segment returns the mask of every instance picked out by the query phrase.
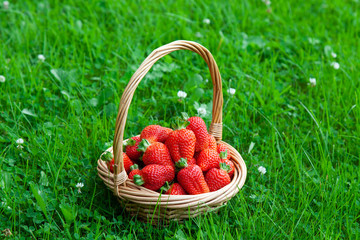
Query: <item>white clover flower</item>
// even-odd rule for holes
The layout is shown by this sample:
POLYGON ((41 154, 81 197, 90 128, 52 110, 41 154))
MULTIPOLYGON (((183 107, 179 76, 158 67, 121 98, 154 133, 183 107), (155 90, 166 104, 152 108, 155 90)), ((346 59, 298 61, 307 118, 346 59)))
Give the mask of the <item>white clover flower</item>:
POLYGON ((334 52, 332 52, 331 55, 334 59, 335 58, 337 57, 337 54, 334 52))
POLYGON ((263 176, 266 172, 266 168, 262 166, 261 165, 258 169, 258 170, 263 176))
POLYGON ((76 186, 78 189, 78 193, 81 193, 81 188, 85 186, 84 185, 83 183, 77 183, 76 186))
POLYGON ((37 56, 39 61, 44 62, 46 58, 45 57, 43 54, 40 54, 37 56))
POLYGON ((3 4, 4 9, 8 9, 9 7, 9 1, 4 1, 3 4))
POLYGON ((267 0, 263 2, 266 4, 264 5, 270 6, 271 5, 271 1, 267 0))
POLYGON ((196 32, 195 35, 197 38, 202 38, 203 36, 200 32, 196 32))
POLYGON ((177 96, 180 98, 186 98, 187 94, 186 92, 182 91, 178 91, 177 96))
POLYGON ((257 196, 253 194, 251 195, 250 196, 251 199, 255 199, 256 197, 257 196))
POLYGON ((204 107, 200 107, 197 109, 198 115, 203 116, 205 116, 207 112, 205 108, 204 107))
POLYGON ((309 78, 310 84, 311 86, 315 87, 316 85, 316 79, 314 78, 309 78))
POLYGON ((0 75, 0 82, 3 83, 7 80, 6 79, 3 75, 0 75))
POLYGON ((338 70, 340 68, 340 64, 337 62, 332 62, 331 65, 335 70, 338 70))
POLYGON ((227 91, 230 95, 234 95, 236 91, 237 90, 233 88, 229 88, 227 91))
POLYGON ((202 23, 209 24, 211 23, 210 19, 206 18, 202 21, 204 22, 202 23))
POLYGON ((16 142, 19 146, 20 145, 24 143, 24 140, 21 138, 20 138, 16 140, 16 142))

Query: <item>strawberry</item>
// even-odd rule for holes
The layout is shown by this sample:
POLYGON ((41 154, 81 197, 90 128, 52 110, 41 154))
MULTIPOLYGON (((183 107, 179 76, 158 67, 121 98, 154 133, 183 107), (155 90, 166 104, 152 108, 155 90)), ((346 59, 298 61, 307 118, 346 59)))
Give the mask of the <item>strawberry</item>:
MULTIPOLYGON (((112 153, 108 151, 102 155, 101 159, 106 162, 109 170, 113 173, 114 171, 113 166, 114 168, 114 158, 112 153)), ((130 172, 130 167, 134 164, 130 159, 124 152, 123 155, 123 159, 125 171, 128 173, 130 172)))
POLYGON ((167 181, 169 182, 173 180, 175 176, 175 171, 173 167, 171 166, 166 166, 155 164, 151 164, 146 166, 141 170, 141 174, 135 174, 133 177, 134 183, 138 185, 143 185, 144 187, 155 191, 160 189, 165 183, 167 181))
POLYGON ((165 142, 169 135, 173 130, 169 128, 163 127, 159 125, 149 125, 142 130, 140 137, 141 141, 143 139, 147 139, 150 143, 159 142, 165 142))
MULTIPOLYGON (((223 151, 224 152, 227 154, 226 157, 228 159, 230 159, 231 155, 230 156, 230 151, 226 145, 222 143, 219 143, 217 146, 217 151, 220 155, 223 151)), ((222 156, 221 158, 223 158, 222 156)))
POLYGON ((127 140, 124 144, 126 154, 128 155, 131 160, 135 160, 134 161, 139 159, 142 153, 139 151, 137 151, 139 143, 140 143, 140 138, 138 135, 127 140))
POLYGON ((201 151, 207 148, 209 144, 207 128, 205 123, 202 118, 198 117, 190 117, 187 121, 191 123, 185 128, 193 131, 196 137, 196 141, 195 150, 197 152, 201 151))
POLYGON ((210 134, 209 133, 208 138, 209 143, 208 148, 215 150, 216 152, 217 150, 217 146, 216 139, 210 134))
POLYGON ((174 162, 172 161, 170 153, 166 145, 160 142, 155 142, 151 144, 145 139, 143 139, 140 144, 138 150, 144 151, 144 156, 143 154, 142 160, 146 166, 147 165, 151 164, 168 165, 174 167, 174 162))
POLYGON ((126 153, 123 153, 123 159, 124 167, 127 173, 131 172, 130 171, 130 168, 133 164, 134 166, 134 164, 130 158, 128 157, 126 153))
POLYGON ((133 179, 134 175, 140 175, 141 177, 142 173, 141 175, 141 171, 136 163, 135 165, 134 163, 134 165, 130 167, 130 172, 128 176, 129 179, 133 179))
POLYGON ((182 158, 177 162, 175 164, 176 170, 178 171, 183 168, 187 167, 191 165, 196 165, 196 160, 193 158, 189 159, 191 160, 184 159, 186 158, 182 158))
POLYGON ((190 166, 191 165, 196 165, 196 160, 197 159, 193 158, 189 160, 187 160, 187 164, 190 166))
MULTIPOLYGON (((230 177, 226 170, 224 170, 221 166, 220 169, 216 168, 213 168, 208 171, 205 176, 206 183, 207 183, 211 192, 216 191, 222 188, 227 185, 231 182, 230 177)), ((229 166, 227 165, 225 164, 225 166, 229 166)))
POLYGON ((179 183, 174 183, 171 185, 170 186, 167 182, 165 185, 167 185, 168 189, 165 193, 165 194, 174 195, 187 195, 185 191, 181 186, 179 183))
POLYGON ((113 154, 109 151, 107 151, 103 154, 102 154, 100 158, 105 162, 106 162, 107 166, 111 173, 112 171, 113 173, 113 169, 114 163, 113 154))
POLYGON ((200 154, 200 152, 195 152, 194 155, 194 159, 196 159, 197 160, 200 154))
POLYGON ((205 172, 211 169, 211 168, 215 168, 219 166, 220 158, 218 152, 213 150, 209 148, 205 149, 206 150, 201 151, 197 159, 197 164, 201 169, 201 170, 205 172))
POLYGON ((230 177, 231 178, 232 178, 234 174, 234 170, 235 168, 234 164, 231 160, 225 159, 221 159, 220 162, 219 166, 220 165, 223 163, 229 166, 229 169, 223 169, 226 170, 230 177))
POLYGON ((177 179, 179 183, 187 193, 194 195, 197 194, 206 193, 210 191, 200 167, 196 165, 191 165, 182 169, 181 169, 177 175, 177 179))
POLYGON ((165 143, 168 148, 170 152, 171 156, 175 163, 177 162, 182 158, 188 159, 192 159, 194 155, 196 140, 195 134, 190 130, 186 129, 181 129, 179 130, 173 131, 169 136, 165 143))

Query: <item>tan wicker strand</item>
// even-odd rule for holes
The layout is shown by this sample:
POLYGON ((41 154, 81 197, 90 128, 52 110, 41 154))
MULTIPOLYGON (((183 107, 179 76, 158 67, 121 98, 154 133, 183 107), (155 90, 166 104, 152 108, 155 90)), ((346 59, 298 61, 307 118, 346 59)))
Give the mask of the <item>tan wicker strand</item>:
POLYGON ((220 208, 226 205, 227 201, 230 199, 241 189, 245 182, 247 171, 245 163, 238 151, 230 145, 222 141, 222 111, 223 101, 221 77, 217 65, 210 52, 203 46, 195 42, 179 40, 160 47, 152 52, 142 63, 135 73, 134 73, 125 89, 120 101, 119 111, 116 120, 114 140, 113 147, 106 150, 113 152, 115 158, 114 173, 110 173, 105 162, 99 159, 97 168, 99 177, 103 180, 106 186, 114 192, 120 202, 132 216, 136 216, 145 221, 156 221, 161 220, 165 222, 172 220, 181 221, 188 218, 197 216, 202 213, 212 211, 216 212, 220 208), (127 175, 124 169, 122 155, 122 149, 125 125, 128 112, 133 96, 138 85, 143 78, 151 68, 159 59, 176 50, 190 50, 200 55, 207 64, 211 75, 213 86, 213 103, 212 120, 209 129, 209 133, 214 136, 218 143, 224 143, 231 151, 231 160, 234 164, 235 170, 231 183, 218 191, 196 195, 167 195, 156 192, 137 185, 131 180, 127 179, 127 175))

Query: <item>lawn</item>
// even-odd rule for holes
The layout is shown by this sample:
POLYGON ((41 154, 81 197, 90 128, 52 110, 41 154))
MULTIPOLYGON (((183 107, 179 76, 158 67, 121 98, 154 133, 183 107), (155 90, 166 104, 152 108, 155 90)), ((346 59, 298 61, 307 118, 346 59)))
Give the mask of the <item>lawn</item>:
MULTIPOLYGON (((84 0, 46 1, 14 0, 0 3, 0 229, 1 238, 10 233, 14 239, 272 239, 360 239, 360 60, 360 4, 359 0, 265 1, 148 1, 84 0), (244 159, 248 169, 247 181, 240 192, 216 213, 211 213, 180 223, 173 222, 168 226, 146 224, 128 216, 97 175, 97 160, 102 152, 112 144, 117 111, 123 90, 134 72, 151 51, 158 47, 178 39, 192 40, 200 43, 211 51, 222 75, 224 99, 223 112, 223 139, 237 149, 244 159)), ((128 114, 125 138, 137 135, 146 125, 158 123, 168 127, 171 119, 185 111, 190 115, 196 115, 199 105, 208 110, 205 119, 209 127, 211 119, 212 87, 209 71, 203 59, 190 51, 177 51, 158 61, 137 88, 128 114), (177 95, 180 90, 188 94, 181 102, 177 95)))

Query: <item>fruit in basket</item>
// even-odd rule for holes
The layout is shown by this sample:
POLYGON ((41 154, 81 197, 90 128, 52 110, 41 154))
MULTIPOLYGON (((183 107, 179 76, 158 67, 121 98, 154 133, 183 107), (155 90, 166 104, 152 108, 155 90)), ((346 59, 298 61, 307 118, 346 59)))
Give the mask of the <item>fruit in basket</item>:
POLYGON ((144 139, 148 140, 150 143, 159 142, 165 142, 169 135, 173 130, 169 128, 163 127, 159 125, 149 125, 142 130, 140 137, 141 140, 144 139))
POLYGON ((206 182, 208 185, 211 192, 216 191, 224 187, 230 183, 231 181, 229 174, 228 175, 227 170, 231 167, 225 164, 224 165, 220 165, 220 168, 213 168, 208 171, 205 175, 205 178, 206 182))
POLYGON ((217 151, 219 154, 224 153, 222 154, 226 153, 226 158, 229 159, 230 159, 231 155, 230 156, 230 151, 226 145, 222 143, 219 143, 217 146, 217 151))
POLYGON ((165 143, 168 148, 170 152, 171 156, 175 163, 179 161, 182 158, 188 159, 192 159, 194 155, 195 149, 196 139, 195 134, 191 130, 185 129, 179 129, 181 130, 176 130, 171 133, 165 143))
POLYGON ((128 174, 130 172, 130 168, 133 164, 134 166, 134 164, 130 158, 128 157, 126 153, 123 153, 123 161, 125 170, 128 174))
POLYGON ((164 186, 160 189, 164 192, 165 190, 165 194, 172 195, 185 195, 187 194, 184 189, 183 189, 179 183, 174 183, 170 185, 169 184, 167 181, 164 186))
POLYGON ((177 162, 175 164, 176 170, 178 171, 188 166, 192 165, 196 165, 196 159, 194 158, 189 159, 191 160, 184 159, 186 158, 182 158, 177 162))
POLYGON ((205 180, 203 173, 198 165, 190 165, 180 170, 178 174, 177 175, 177 179, 179 183, 188 194, 194 195, 204 193, 206 193, 210 191, 208 186, 205 180))
POLYGON ((144 153, 142 159, 145 165, 154 164, 165 165, 169 165, 173 167, 174 167, 174 163, 171 158, 170 153, 166 145, 160 142, 155 142, 151 144, 145 139, 143 139, 139 145, 139 150, 144 151, 144 153))
POLYGON ((231 178, 232 178, 234 174, 234 170, 235 168, 234 164, 231 160, 225 159, 220 159, 220 162, 219 167, 220 165, 220 164, 224 163, 230 167, 230 168, 226 170, 228 173, 230 177, 231 178))
MULTIPOLYGON (((114 158, 113 154, 109 151, 106 151, 101 157, 102 160, 106 162, 107 166, 110 171, 110 172, 114 173, 114 158)), ((123 153, 123 161, 125 170, 128 174, 130 171, 130 167, 135 164, 131 161, 131 159, 125 154, 127 153, 123 153)))
POLYGON ((219 166, 220 160, 219 153, 216 151, 208 148, 202 151, 201 151, 197 159, 197 164, 201 169, 201 170, 205 172, 211 169, 211 168, 215 168, 219 166))
POLYGON ((195 151, 198 152, 203 150, 207 148, 209 144, 208 134, 206 125, 203 119, 199 117, 193 116, 195 117, 190 117, 187 121, 191 123, 185 128, 193 131, 196 137, 195 151))
POLYGON ((209 148, 213 150, 217 151, 217 145, 215 137, 213 135, 209 134, 208 137, 209 144, 208 147, 209 148))
POLYGON ((124 146, 125 152, 131 160, 135 160, 134 161, 139 159, 142 153, 139 151, 137 151, 138 147, 138 146, 140 142, 141 141, 139 136, 135 136, 125 141, 124 146))
POLYGON ((134 164, 134 165, 130 167, 130 172, 128 176, 129 179, 133 179, 133 176, 137 174, 138 175, 142 175, 138 165, 136 164, 134 164))
POLYGON ((135 174, 133 177, 134 183, 138 185, 142 185, 146 188, 156 191, 160 189, 165 183, 166 181, 171 182, 175 177, 175 169, 171 166, 167 166, 155 164, 151 164, 146 166, 142 169, 140 174, 135 174))

